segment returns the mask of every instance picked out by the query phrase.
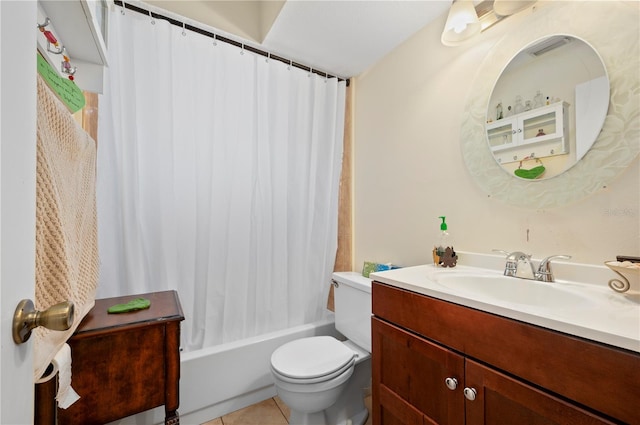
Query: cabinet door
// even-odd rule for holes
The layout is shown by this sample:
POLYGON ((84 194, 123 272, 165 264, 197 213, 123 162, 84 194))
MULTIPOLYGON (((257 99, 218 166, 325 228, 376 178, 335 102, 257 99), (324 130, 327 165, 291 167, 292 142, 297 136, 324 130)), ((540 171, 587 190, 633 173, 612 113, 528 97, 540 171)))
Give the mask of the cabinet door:
POLYGON ((516 135, 517 131, 517 118, 510 119, 506 118, 486 125, 489 145, 492 151, 498 151, 514 147, 517 143, 516 135))
POLYGON ((464 399, 462 392, 464 381, 464 360, 462 356, 374 317, 372 321, 373 403, 373 425, 423 424, 464 425, 464 399), (444 381, 448 378, 457 380, 457 388, 449 389, 444 381))
POLYGON ((161 323, 153 325, 124 330, 119 328, 97 336, 69 340, 73 358, 73 388, 77 391, 81 398, 67 409, 58 409, 58 420, 60 425, 88 425, 108 423, 165 404, 165 372, 166 366, 164 354, 165 326, 161 323))
POLYGON ((525 144, 545 142, 551 140, 564 137, 563 131, 564 127, 563 103, 557 103, 553 105, 537 109, 521 114, 519 119, 517 132, 520 134, 521 143, 525 144))
POLYGON ((468 359, 465 364, 466 382, 467 388, 475 390, 476 394, 474 400, 467 400, 465 404, 467 425, 495 425, 516 424, 539 425, 589 425, 614 424, 610 422, 559 398, 468 359))

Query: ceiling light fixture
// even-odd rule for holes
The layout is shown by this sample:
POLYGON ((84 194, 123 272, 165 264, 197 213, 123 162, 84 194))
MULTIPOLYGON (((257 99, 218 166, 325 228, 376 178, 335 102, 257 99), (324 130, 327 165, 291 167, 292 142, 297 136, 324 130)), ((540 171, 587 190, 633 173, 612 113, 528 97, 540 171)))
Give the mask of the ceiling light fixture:
POLYGON ((481 27, 474 5, 474 1, 462 0, 454 0, 451 7, 441 38, 441 42, 446 46, 457 46, 480 32, 481 27))

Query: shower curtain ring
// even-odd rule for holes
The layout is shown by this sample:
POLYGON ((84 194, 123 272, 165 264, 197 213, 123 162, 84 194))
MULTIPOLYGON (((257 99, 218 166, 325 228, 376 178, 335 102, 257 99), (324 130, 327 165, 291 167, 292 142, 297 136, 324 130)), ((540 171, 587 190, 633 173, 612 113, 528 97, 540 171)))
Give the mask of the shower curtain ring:
POLYGON ((216 46, 217 46, 217 35, 215 34, 213 34, 213 45, 216 46))
POLYGON ((187 35, 186 33, 185 26, 185 22, 183 22, 182 25, 182 36, 186 36, 187 35))
POLYGON ((155 25, 155 19, 153 18, 151 10, 149 10, 148 13, 151 20, 150 21, 152 25, 155 25))
POLYGON ((243 44, 242 43, 241 48, 240 54, 243 55, 244 55, 244 53, 245 45, 243 44))
POLYGON ((266 56, 265 62, 268 63, 270 58, 270 53, 267 53, 267 58, 266 56))

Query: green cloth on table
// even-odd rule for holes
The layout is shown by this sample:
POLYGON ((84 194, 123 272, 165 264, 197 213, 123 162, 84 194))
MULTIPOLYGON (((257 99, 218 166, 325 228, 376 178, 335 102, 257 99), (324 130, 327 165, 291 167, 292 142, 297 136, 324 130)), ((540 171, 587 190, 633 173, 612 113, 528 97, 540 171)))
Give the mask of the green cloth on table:
POLYGON ((136 298, 126 303, 114 305, 108 308, 108 313, 112 314, 116 314, 134 311, 139 310, 146 309, 150 307, 150 300, 142 298, 136 298))

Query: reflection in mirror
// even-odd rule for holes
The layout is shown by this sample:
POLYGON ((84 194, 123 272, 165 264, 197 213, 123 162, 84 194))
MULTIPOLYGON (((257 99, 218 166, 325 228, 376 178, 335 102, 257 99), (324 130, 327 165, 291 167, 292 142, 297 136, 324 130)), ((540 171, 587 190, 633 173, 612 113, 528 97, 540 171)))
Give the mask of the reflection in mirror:
POLYGON ((602 60, 593 47, 581 39, 566 35, 555 35, 535 41, 520 51, 508 64, 498 78, 489 101, 486 118, 486 134, 489 146, 497 162, 510 174, 519 178, 531 180, 541 180, 556 176, 569 169, 585 155, 597 138, 606 117, 609 101, 609 80, 602 60))

